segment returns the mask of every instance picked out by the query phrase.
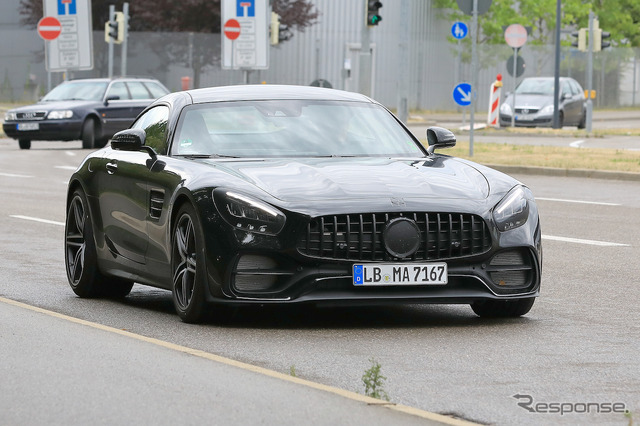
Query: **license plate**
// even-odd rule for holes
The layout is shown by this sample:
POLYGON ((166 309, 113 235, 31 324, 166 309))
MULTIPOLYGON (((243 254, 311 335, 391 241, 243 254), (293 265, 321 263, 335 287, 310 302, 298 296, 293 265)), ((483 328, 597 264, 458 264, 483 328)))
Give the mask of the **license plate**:
POLYGON ((17 126, 17 130, 22 131, 26 131, 39 130, 39 123, 18 123, 17 126))
POLYGON ((533 118, 533 116, 527 115, 520 115, 515 117, 515 119, 518 121, 531 121, 533 118))
POLYGON ((448 281, 447 263, 441 262, 439 263, 417 264, 353 264, 353 285, 358 286, 413 285, 446 285, 448 281))

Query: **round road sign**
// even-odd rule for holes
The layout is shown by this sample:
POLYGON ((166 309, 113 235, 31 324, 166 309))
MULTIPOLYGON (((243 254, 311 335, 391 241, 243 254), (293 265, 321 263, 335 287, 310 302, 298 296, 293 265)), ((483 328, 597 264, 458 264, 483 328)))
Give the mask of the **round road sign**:
POLYGON ((519 24, 512 24, 507 27, 504 35, 506 43, 513 48, 517 48, 522 47, 526 43, 527 39, 527 31, 525 27, 519 24))
POLYGON ((237 39, 240 35, 240 24, 237 20, 233 19, 230 19, 225 22, 223 29, 225 35, 228 39, 233 40, 237 39))
POLYGON ((60 35, 62 28, 60 21, 56 18, 51 16, 47 16, 42 18, 38 23, 37 28, 38 35, 45 40, 54 40, 60 35))

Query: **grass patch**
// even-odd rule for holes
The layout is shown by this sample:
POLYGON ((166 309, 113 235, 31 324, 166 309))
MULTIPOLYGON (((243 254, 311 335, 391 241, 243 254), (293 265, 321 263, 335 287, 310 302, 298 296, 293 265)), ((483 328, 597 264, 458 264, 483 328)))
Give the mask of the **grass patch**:
POLYGON ((436 151, 441 153, 472 160, 479 163, 488 164, 516 166, 531 166, 570 169, 603 170, 609 171, 632 172, 640 173, 640 151, 605 149, 559 147, 530 145, 517 145, 474 142, 474 156, 469 158, 469 142, 460 142, 455 147, 436 151))

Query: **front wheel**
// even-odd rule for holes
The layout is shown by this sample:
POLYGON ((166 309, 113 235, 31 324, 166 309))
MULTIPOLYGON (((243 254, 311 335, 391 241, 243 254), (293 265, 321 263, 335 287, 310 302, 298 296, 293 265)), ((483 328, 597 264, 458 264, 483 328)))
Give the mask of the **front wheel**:
POLYGON ((581 119, 577 126, 578 129, 584 129, 586 126, 586 110, 585 110, 582 115, 581 119))
POLYGON ((83 149, 93 149, 97 147, 96 142, 97 142, 96 137, 96 124, 95 120, 91 118, 87 118, 84 122, 82 128, 82 145, 83 149))
POLYGON ((20 149, 24 149, 26 150, 30 149, 31 145, 31 140, 25 139, 19 139, 19 141, 18 141, 20 149))
POLYGON ((78 188, 74 192, 70 203, 67 208, 67 215, 65 225, 65 263, 68 280, 73 291, 79 296, 85 298, 102 296, 116 298, 125 297, 131 290, 134 282, 115 278, 109 278, 100 273, 97 266, 97 254, 93 234, 93 230, 89 213, 87 199, 82 189, 78 188))
POLYGON ((185 204, 180 208, 173 228, 172 247, 172 293, 175 308, 182 321, 189 323, 196 323, 202 321, 205 309, 205 295, 206 277, 203 233, 194 208, 189 204, 185 204))
POLYGON ((534 297, 515 300, 490 300, 478 301, 471 304, 471 308, 479 317, 494 318, 499 318, 518 317, 526 314, 530 311, 535 301, 534 297))

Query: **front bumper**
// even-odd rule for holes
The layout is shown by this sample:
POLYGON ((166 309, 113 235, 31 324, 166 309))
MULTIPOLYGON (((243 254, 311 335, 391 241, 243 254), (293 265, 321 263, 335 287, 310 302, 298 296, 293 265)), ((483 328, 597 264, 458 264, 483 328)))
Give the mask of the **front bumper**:
POLYGON ((83 120, 41 120, 39 121, 9 121, 3 123, 3 131, 9 137, 15 139, 38 140, 46 140, 51 141, 60 140, 64 141, 77 140, 81 138, 83 120), (18 130, 18 124, 38 124, 38 130, 18 130))
MULTIPOLYGON (((516 127, 551 127, 553 123, 553 116, 541 115, 534 115, 536 116, 531 116, 526 119, 520 119, 517 115, 514 123, 516 127)), ((504 114, 499 114, 500 127, 511 127, 512 116, 504 114)))

